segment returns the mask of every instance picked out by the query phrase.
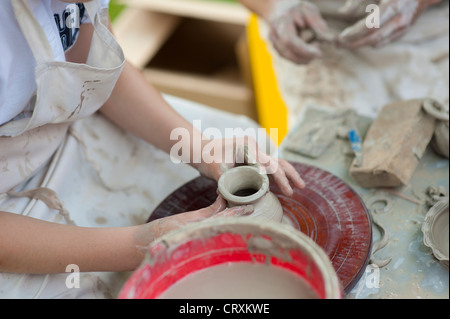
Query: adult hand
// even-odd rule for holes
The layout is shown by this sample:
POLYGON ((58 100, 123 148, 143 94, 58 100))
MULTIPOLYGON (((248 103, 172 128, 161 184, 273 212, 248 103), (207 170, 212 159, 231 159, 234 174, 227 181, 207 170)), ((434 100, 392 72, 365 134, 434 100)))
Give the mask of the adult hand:
POLYGON ((336 38, 329 29, 319 10, 315 5, 308 1, 300 0, 278 0, 274 2, 267 18, 267 21, 270 26, 270 38, 274 47, 279 53, 283 57, 288 59, 297 64, 306 64, 317 58, 322 57, 322 52, 319 47, 319 41, 332 41, 336 38), (309 34, 306 39, 302 34, 309 34))
POLYGON ((167 217, 153 221, 147 224, 141 225, 139 231, 136 235, 136 240, 144 247, 159 238, 170 232, 178 229, 186 225, 204 220, 209 218, 230 217, 237 217, 250 215, 253 211, 253 206, 240 206, 227 209, 227 204, 223 197, 219 195, 215 203, 206 208, 195 211, 187 212, 167 217))
POLYGON ((227 170, 238 165, 250 165, 258 167, 262 173, 268 174, 269 178, 278 185, 283 194, 292 197, 293 191, 291 184, 295 187, 302 189, 306 186, 299 174, 291 164, 285 160, 272 157, 260 150, 255 139, 250 137, 241 138, 219 139, 210 141, 203 147, 202 156, 202 162, 196 167, 203 176, 216 180, 227 170))
MULTIPOLYGON (((355 24, 345 29, 339 36, 339 42, 341 46, 353 49, 365 46, 380 47, 392 42, 405 34, 424 10, 430 6, 442 0, 379 0, 374 2, 378 4, 380 15, 380 28, 369 28, 366 24, 367 17, 360 20, 355 24)), ((342 10, 352 10, 355 6, 355 0, 349 0, 342 10)))

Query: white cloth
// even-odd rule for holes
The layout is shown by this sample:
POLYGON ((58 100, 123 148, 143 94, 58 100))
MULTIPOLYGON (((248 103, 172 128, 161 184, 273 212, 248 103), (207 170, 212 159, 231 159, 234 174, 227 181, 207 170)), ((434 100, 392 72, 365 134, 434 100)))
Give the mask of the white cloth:
MULTIPOLYGON (((30 101, 36 89, 36 85, 34 79, 34 69, 36 65, 33 55, 21 29, 18 24, 14 14, 11 2, 16 0, 3 0, 0 9, 0 19, 2 26, 0 29, 0 125, 4 124, 17 116, 25 110, 31 111, 30 101)), ((60 34, 60 29, 65 28, 64 12, 73 8, 75 5, 56 0, 28 0, 29 4, 35 16, 42 27, 47 37, 53 52, 56 61, 65 61, 65 54, 62 43, 66 35, 60 34), (56 15, 60 21, 60 26, 56 24, 56 15)), ((86 13, 80 18, 80 23, 90 23, 86 13)), ((69 31, 75 41, 77 33, 75 27, 78 24, 73 24, 74 28, 69 31)), ((109 4, 109 0, 101 0, 102 7, 107 7, 109 4)))
MULTIPOLYGON (((292 129, 305 106, 310 105, 338 109, 352 108, 362 115, 376 117, 379 111, 384 105, 398 100, 431 97, 448 107, 449 99, 449 1, 444 1, 440 4, 430 8, 422 14, 405 36, 382 48, 363 48, 353 51, 331 47, 324 47, 324 58, 315 60, 308 65, 298 66, 282 58, 273 49, 274 65, 281 93, 289 110, 289 124, 292 129)), ((345 1, 318 0, 317 2, 323 9, 328 2, 328 12, 332 12, 345 1)), ((331 26, 337 31, 351 24, 343 21, 329 20, 331 26)), ((262 37, 267 37, 267 27, 262 24, 260 29, 262 37)))

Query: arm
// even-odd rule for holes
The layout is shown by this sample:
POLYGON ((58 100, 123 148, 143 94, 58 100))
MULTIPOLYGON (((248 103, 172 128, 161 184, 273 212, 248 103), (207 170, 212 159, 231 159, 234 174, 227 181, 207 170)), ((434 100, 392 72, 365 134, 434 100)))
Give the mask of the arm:
POLYGON ((245 6, 263 18, 268 24, 270 28, 270 39, 274 47, 281 56, 297 64, 306 64, 317 58, 322 57, 322 52, 320 48, 320 42, 334 42, 335 36, 329 29, 319 10, 311 1, 303 0, 238 0, 245 6))
POLYGON ((158 148, 169 154, 172 148, 178 141, 174 140, 170 140, 171 133, 174 129, 183 128, 189 131, 191 139, 187 141, 190 154, 184 154, 183 161, 192 164, 192 155, 202 151, 193 149, 197 145, 191 141, 195 140, 203 140, 202 134, 170 107, 159 92, 148 82, 140 71, 127 62, 112 94, 110 98, 100 111, 104 115, 119 126, 127 131, 132 133, 158 148))
POLYGON ((25 216, 0 211, 0 272, 36 274, 64 273, 68 265, 74 264, 78 266, 81 272, 108 272, 133 271, 139 266, 144 257, 145 248, 156 239, 187 224, 196 222, 209 218, 213 218, 233 216, 238 217, 252 213, 253 207, 241 207, 225 210, 226 204, 223 198, 219 196, 216 202, 209 207, 197 211, 189 212, 157 220, 147 224, 135 226, 115 228, 92 228, 63 225, 44 221, 25 216))
MULTIPOLYGON (((188 212, 158 220, 148 224, 116 228, 93 228, 62 225, 20 215, 0 211, 0 272, 9 272, 34 274, 63 273, 68 265, 77 264, 82 272, 117 271, 132 271, 141 263, 144 256, 142 249, 161 236, 184 225, 210 218, 245 215, 252 212, 253 207, 239 207, 226 210, 226 202, 219 196, 216 202, 209 207, 193 212, 188 212)), ((155 89, 146 83, 139 71, 127 64, 110 99, 102 111, 114 121, 139 136, 165 150, 170 150, 169 131, 174 127, 185 127, 195 134, 200 134, 170 108, 155 89)), ((86 24, 81 28, 78 41, 66 56, 68 61, 80 63, 85 62, 89 49, 92 26, 86 24)))
POLYGON ((264 19, 267 20, 269 19, 271 9, 274 4, 277 0, 239 0, 239 2, 258 15, 264 19))
POLYGON ((0 212, 0 272, 7 272, 35 274, 54 273, 63 273, 68 265, 75 264, 79 266, 81 271, 122 271, 135 269, 142 259, 142 255, 136 248, 137 242, 135 237, 138 227, 100 229, 86 228, 56 224, 24 216, 4 212, 0 212))
MULTIPOLYGON (((185 146, 182 150, 190 150, 181 154, 181 160, 197 169, 203 176, 218 180, 222 173, 222 164, 227 164, 229 168, 236 163, 225 162, 225 154, 230 153, 226 150, 232 150, 233 154, 237 154, 243 145, 248 145, 252 152, 253 158, 267 168, 267 171, 285 194, 290 196, 293 192, 290 182, 296 187, 304 188, 305 184, 294 168, 285 160, 272 158, 259 150, 256 141, 250 138, 245 138, 230 140, 215 140, 213 150, 222 149, 221 156, 216 156, 213 162, 205 162, 203 156, 198 162, 193 160, 196 154, 203 154, 206 145, 210 146, 212 141, 206 138, 195 128, 168 105, 161 95, 146 79, 141 72, 129 63, 126 63, 110 98, 100 110, 103 115, 119 126, 169 154, 176 143, 178 148, 181 142, 185 146), (171 135, 174 130, 182 128, 189 133, 189 140, 171 140, 171 135)), ((232 160, 236 160, 235 156, 232 160)))
MULTIPOLYGON (((223 157, 217 155, 212 163, 206 163, 203 158, 194 160, 195 154, 202 154, 206 146, 210 146, 211 141, 206 138, 188 122, 172 109, 157 90, 146 79, 140 71, 127 62, 118 80, 110 98, 100 110, 103 115, 120 127, 162 150, 170 154, 174 145, 188 151, 182 153, 179 159, 183 162, 189 164, 198 170, 203 176, 217 180, 222 174, 221 164, 225 164, 229 167, 236 164, 224 161, 225 154, 231 153, 236 154, 242 149, 244 145, 248 145, 254 159, 263 166, 287 197, 293 194, 291 183, 297 188, 304 188, 305 184, 294 168, 285 160, 272 158, 259 150, 256 141, 251 138, 244 138, 232 140, 215 140, 214 150, 221 148, 223 157), (171 140, 171 133, 176 129, 185 129, 189 134, 189 139, 171 140), (184 147, 180 147, 181 143, 184 147)), ((93 29, 92 25, 82 25, 76 45, 66 54, 67 61, 82 63, 86 61, 88 55, 93 29)))

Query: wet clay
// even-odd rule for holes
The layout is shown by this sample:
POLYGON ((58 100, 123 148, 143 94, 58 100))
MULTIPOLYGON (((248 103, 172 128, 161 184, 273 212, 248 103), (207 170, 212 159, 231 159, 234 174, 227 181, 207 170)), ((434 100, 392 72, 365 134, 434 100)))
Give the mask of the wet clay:
POLYGON ((444 265, 448 268, 449 266, 449 201, 448 198, 439 202, 430 209, 426 216, 422 227, 422 231, 424 235, 424 244, 432 249, 434 256, 444 265))
POLYGON ((283 210, 278 199, 269 189, 269 181, 268 176, 259 172, 258 168, 247 166, 241 166, 226 171, 219 180, 218 185, 219 192, 227 202, 229 207, 248 205, 252 205, 255 211, 250 215, 253 217, 258 217, 278 222, 282 222, 283 216, 283 210))
POLYGON ((75 225, 75 222, 70 218, 70 214, 64 207, 55 191, 47 188, 37 188, 22 192, 12 192, 6 193, 10 196, 15 197, 27 197, 27 198, 39 200, 43 202, 51 209, 59 211, 59 213, 65 220, 68 225, 75 225))
POLYGON ((437 120, 434 136, 431 144, 436 153, 444 157, 449 158, 449 111, 448 107, 441 104, 433 100, 429 99, 424 102, 424 109, 426 112, 437 120))
POLYGON ((318 299, 317 295, 302 278, 291 272, 277 267, 273 267, 262 264, 245 263, 232 263, 219 265, 198 271, 184 278, 172 286, 160 296, 160 299, 256 299, 318 299))

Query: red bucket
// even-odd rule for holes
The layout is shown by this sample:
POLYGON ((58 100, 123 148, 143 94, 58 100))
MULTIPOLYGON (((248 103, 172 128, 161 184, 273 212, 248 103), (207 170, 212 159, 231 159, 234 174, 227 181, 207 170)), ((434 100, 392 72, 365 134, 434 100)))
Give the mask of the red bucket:
MULTIPOLYGON (((126 283, 118 297, 122 299, 152 299, 163 298, 169 291, 174 290, 189 279, 191 287, 186 294, 179 294, 179 298, 190 299, 204 298, 209 299, 276 299, 278 295, 288 299, 299 299, 304 295, 294 293, 295 288, 299 288, 305 296, 310 296, 321 299, 338 299, 342 297, 342 290, 337 276, 325 252, 307 236, 289 226, 249 217, 241 218, 225 218, 208 220, 184 227, 161 238, 152 244, 143 263, 132 275, 126 283), (232 282, 234 278, 239 278, 239 268, 231 268, 236 265, 262 268, 267 279, 274 278, 282 272, 291 277, 287 286, 292 286, 289 291, 280 291, 274 296, 264 294, 264 289, 255 289, 255 294, 247 294, 246 297, 224 294, 223 284, 231 284, 237 293, 245 285, 259 286, 270 285, 270 281, 265 284, 260 275, 258 282, 251 283, 252 276, 240 274, 245 280, 236 280, 232 282), (199 274, 208 275, 207 272, 214 270, 217 275, 218 267, 222 267, 222 271, 228 269, 234 272, 229 282, 209 280, 205 283, 218 288, 209 291, 206 298, 195 290, 202 290, 202 285, 191 285, 199 274)), ((222 278, 211 273, 208 278, 222 278)), ((279 290, 283 290, 285 286, 279 286, 279 290)))

